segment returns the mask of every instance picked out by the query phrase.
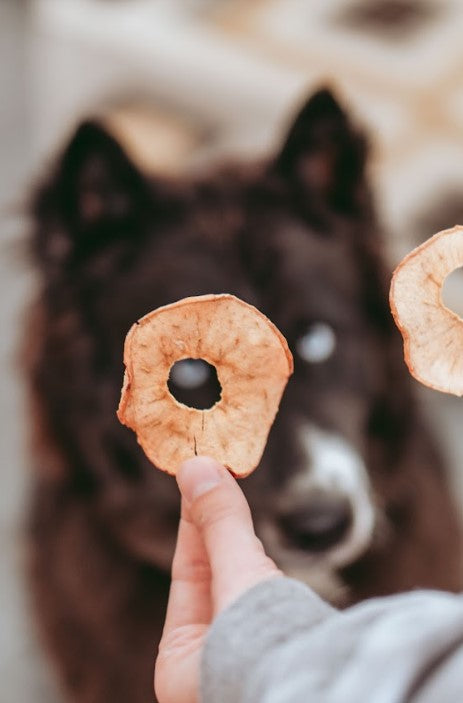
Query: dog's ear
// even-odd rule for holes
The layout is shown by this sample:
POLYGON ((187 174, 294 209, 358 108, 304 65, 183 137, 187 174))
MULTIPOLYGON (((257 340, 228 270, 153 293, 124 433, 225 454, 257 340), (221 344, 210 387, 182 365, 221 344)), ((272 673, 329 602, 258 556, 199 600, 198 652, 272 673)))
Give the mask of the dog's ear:
POLYGON ((37 255, 42 259, 64 259, 69 260, 82 259, 123 238, 136 237, 140 229, 140 223, 149 205, 148 184, 116 140, 98 123, 88 121, 80 125, 59 159, 51 176, 35 195, 32 210, 38 228, 35 246, 37 255))
POLYGON ((352 215, 362 211, 366 197, 365 191, 364 172, 367 150, 366 140, 351 124, 348 118, 330 91, 323 89, 313 95, 298 114, 289 131, 283 146, 275 162, 277 172, 292 186, 299 202, 312 214, 322 216, 331 212, 352 215))

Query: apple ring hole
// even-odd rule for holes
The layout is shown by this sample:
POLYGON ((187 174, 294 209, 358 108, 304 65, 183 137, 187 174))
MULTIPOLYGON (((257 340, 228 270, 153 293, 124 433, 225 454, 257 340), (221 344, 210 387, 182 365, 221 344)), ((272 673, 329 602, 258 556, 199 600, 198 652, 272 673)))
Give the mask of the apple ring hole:
POLYGON ((442 299, 445 306, 460 317, 463 318, 463 267, 459 267, 454 270, 445 278, 442 290, 442 299))
POLYGON ((216 368, 203 359, 186 358, 175 362, 170 369, 167 385, 170 393, 178 402, 189 407, 204 410, 212 408, 220 401, 222 388, 218 379, 216 368))

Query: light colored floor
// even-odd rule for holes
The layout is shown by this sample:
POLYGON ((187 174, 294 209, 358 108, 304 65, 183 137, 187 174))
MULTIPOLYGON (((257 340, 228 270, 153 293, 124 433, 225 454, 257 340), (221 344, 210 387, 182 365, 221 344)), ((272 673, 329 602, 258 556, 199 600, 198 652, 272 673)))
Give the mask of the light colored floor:
MULTIPOLYGON (((0 105, 0 361, 3 372, 0 378, 0 610, 2 614, 0 629, 0 674, 1 686, 0 701, 11 703, 54 703, 60 699, 54 688, 47 664, 41 657, 30 619, 22 576, 24 554, 22 538, 24 507, 27 496, 27 472, 25 416, 21 375, 18 363, 19 332, 22 324, 24 309, 34 287, 33 275, 28 268, 22 244, 28 223, 21 216, 21 199, 27 190, 27 180, 30 176, 30 158, 31 149, 28 92, 23 50, 25 41, 25 3, 21 0, 0 0, 0 82, 2 93, 0 105)), ((425 408, 441 436, 449 458, 456 499, 463 510, 463 438, 463 401, 421 390, 425 408)))
POLYGON ((26 222, 21 215, 27 170, 30 132, 26 107, 26 86, 24 78, 24 33, 25 7, 22 1, 0 0, 0 83, 2 94, 0 106, 0 363, 2 370, 0 381, 0 617, 0 673, 1 687, 0 700, 10 703, 52 703, 56 700, 51 679, 47 674, 47 665, 41 658, 28 611, 27 597, 22 578, 24 561, 23 540, 23 525, 24 505, 27 498, 27 471, 22 383, 18 362, 19 332, 25 304, 33 287, 33 277, 27 266, 23 244, 26 222))

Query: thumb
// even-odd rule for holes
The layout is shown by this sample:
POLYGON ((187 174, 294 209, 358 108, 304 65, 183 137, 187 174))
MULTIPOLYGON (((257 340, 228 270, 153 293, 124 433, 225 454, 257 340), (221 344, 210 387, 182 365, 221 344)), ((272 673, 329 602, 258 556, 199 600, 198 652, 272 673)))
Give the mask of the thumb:
POLYGON ((186 511, 185 517, 194 523, 203 540, 211 567, 212 579, 211 591, 215 615, 222 610, 246 590, 263 580, 280 574, 274 562, 265 554, 262 544, 255 534, 250 509, 242 491, 233 477, 225 468, 209 457, 196 457, 182 463, 177 473, 177 481, 184 500, 186 511))

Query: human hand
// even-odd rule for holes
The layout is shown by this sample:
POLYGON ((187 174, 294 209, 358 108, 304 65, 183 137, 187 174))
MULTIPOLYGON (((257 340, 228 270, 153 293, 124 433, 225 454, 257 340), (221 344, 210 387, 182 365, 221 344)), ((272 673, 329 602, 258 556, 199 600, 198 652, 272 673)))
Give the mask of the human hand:
POLYGON ((280 575, 276 565, 265 553, 261 543, 255 534, 249 507, 240 487, 228 471, 214 460, 207 457, 196 457, 182 464, 177 474, 177 480, 182 496, 182 509, 176 549, 172 569, 172 580, 165 624, 155 668, 155 691, 160 703, 197 703, 199 696, 199 670, 202 647, 212 619, 249 588, 266 579, 280 575))

